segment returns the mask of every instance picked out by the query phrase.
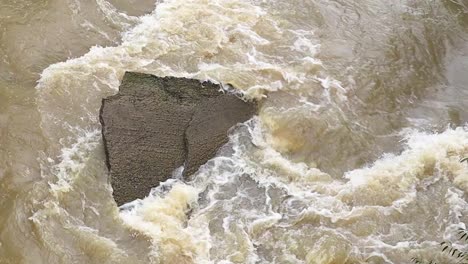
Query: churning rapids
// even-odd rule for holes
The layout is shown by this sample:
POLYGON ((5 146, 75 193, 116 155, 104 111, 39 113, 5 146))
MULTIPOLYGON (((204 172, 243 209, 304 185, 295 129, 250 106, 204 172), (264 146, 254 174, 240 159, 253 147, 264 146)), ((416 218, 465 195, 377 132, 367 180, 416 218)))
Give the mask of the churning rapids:
POLYGON ((468 223, 468 165, 459 162, 468 152, 468 4, 465 0, 275 0, 168 0, 155 2, 148 0, 0 0, 0 264, 40 263, 175 263, 409 263, 411 257, 438 258, 440 240, 457 241, 454 231, 468 223), (233 130, 229 143, 187 183, 172 179, 155 189, 144 199, 116 208, 105 166, 98 114, 101 99, 116 93, 124 71, 136 71, 165 76, 189 77, 233 85, 244 92, 246 97, 262 100, 259 115, 233 130))

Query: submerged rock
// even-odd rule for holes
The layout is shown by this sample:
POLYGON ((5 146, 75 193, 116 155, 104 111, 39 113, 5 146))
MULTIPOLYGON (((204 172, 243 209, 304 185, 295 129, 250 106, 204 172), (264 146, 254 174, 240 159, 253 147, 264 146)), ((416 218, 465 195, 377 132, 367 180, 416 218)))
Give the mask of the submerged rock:
POLYGON ((106 162, 110 173, 115 199, 118 205, 149 195, 150 189, 171 177, 172 172, 179 167, 184 166, 183 176, 187 177, 197 171, 199 167, 215 155, 219 147, 226 143, 228 139, 228 130, 237 123, 246 121, 254 114, 256 109, 255 104, 245 102, 234 95, 222 92, 219 85, 186 78, 162 77, 139 73, 126 73, 121 84, 119 94, 103 99, 100 114, 100 118, 106 155, 106 162))

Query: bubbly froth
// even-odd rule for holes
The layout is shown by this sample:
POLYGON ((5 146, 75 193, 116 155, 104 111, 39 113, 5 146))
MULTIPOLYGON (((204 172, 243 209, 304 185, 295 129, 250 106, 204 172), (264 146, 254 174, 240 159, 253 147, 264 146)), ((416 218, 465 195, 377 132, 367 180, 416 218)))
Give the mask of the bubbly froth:
MULTIPOLYGON (((0 204, 0 211, 6 215, 0 241, 0 254, 7 262, 70 263, 405 263, 413 256, 436 258, 440 239, 455 241, 454 231, 467 222, 468 165, 458 161, 468 155, 467 94, 468 78, 464 76, 468 47, 464 42, 466 27, 463 6, 456 1, 403 1, 397 2, 366 0, 359 4, 343 1, 320 1, 170 0, 158 2, 153 11, 141 16, 132 16, 117 9, 124 2, 99 0, 88 2, 76 0, 55 8, 69 12, 75 21, 66 27, 76 30, 77 38, 67 33, 73 41, 95 46, 83 55, 50 65, 41 74, 34 93, 23 96, 32 100, 30 112, 23 112, 13 95, 21 96, 21 89, 0 90, 0 99, 7 102, 0 110, 19 111, 17 124, 0 114, 0 135, 4 135, 3 123, 19 129, 29 151, 28 157, 16 146, 6 145, 17 160, 23 156, 30 164, 12 166, 0 146, 0 178, 8 190, 6 197, 15 201, 13 205, 0 204), (228 144, 187 182, 174 178, 153 189, 146 198, 116 208, 104 163, 98 114, 102 98, 115 94, 125 71, 136 71, 159 75, 196 78, 234 86, 247 97, 259 100, 261 107, 257 116, 232 130, 228 144), (32 122, 40 127, 34 133, 20 127, 32 122), (29 252, 25 252, 17 241, 25 241, 29 252), (96 43, 86 43, 86 34, 93 37, 96 43), (41 142, 31 141, 35 134, 41 134, 41 142)), ((25 74, 23 85, 28 85, 35 74, 15 65, 0 45, 0 53, 9 72, 0 72, 0 84, 9 83, 10 73, 25 74)), ((33 11, 44 10, 52 3, 45 1, 29 6, 33 11)))

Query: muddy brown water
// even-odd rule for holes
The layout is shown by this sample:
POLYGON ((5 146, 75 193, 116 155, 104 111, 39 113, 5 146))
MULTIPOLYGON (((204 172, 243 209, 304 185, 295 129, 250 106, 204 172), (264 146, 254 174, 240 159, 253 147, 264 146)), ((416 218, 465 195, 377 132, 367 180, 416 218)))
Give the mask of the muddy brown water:
POLYGON ((170 0, 157 2, 148 0, 63 0, 1 0, 0 5, 0 263, 335 263, 409 263, 412 257, 446 261, 438 246, 443 239, 457 244, 456 229, 465 228, 468 218, 468 165, 458 161, 468 155, 468 1, 296 0, 261 1, 257 0, 170 0), (248 97, 262 100, 259 115, 232 131, 230 142, 187 183, 172 179, 155 188, 147 197, 118 208, 113 200, 104 161, 98 116, 101 99, 116 93, 124 71, 138 71, 164 76, 168 75, 195 78, 233 85, 248 97))

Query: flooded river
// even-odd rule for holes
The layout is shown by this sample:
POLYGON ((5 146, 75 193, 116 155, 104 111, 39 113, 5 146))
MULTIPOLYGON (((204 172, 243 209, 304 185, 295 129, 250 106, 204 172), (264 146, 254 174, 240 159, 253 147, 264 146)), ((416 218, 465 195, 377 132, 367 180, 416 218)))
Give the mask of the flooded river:
POLYGON ((443 260, 438 245, 443 240, 457 242, 456 230, 468 224, 468 164, 459 162, 468 152, 468 0, 275 0, 106 0, 0 0, 0 264, 109 263, 282 263, 338 264, 343 263, 409 263, 412 257, 443 260), (137 71, 163 76, 186 77, 232 85, 244 93, 246 98, 260 100, 259 114, 231 132, 229 143, 186 183, 171 178, 142 199, 118 208, 114 202, 106 168, 98 115, 102 98, 116 93, 125 71, 137 71))

